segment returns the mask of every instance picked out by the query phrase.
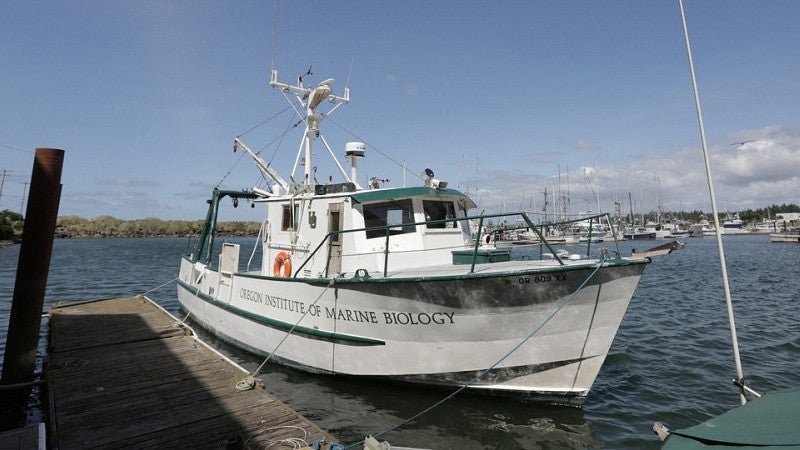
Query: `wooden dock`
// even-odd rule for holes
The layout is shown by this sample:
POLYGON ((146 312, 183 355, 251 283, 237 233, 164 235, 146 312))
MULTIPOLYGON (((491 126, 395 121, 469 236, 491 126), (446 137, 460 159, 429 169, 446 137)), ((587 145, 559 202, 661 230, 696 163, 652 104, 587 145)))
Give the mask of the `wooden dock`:
POLYGON ((127 447, 142 448, 298 448, 297 443, 319 441, 323 449, 330 448, 336 439, 293 410, 259 386, 247 391, 236 390, 235 384, 248 376, 243 370, 198 340, 171 315, 143 296, 63 305, 50 310, 49 359, 45 366, 50 406, 48 439, 51 448, 127 447))

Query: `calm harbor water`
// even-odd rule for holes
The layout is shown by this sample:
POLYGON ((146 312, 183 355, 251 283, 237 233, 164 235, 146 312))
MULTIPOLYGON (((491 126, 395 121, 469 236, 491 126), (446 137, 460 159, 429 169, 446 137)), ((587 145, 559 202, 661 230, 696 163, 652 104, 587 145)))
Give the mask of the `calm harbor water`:
MULTIPOLYGON (((662 421, 672 427, 689 426, 738 405, 738 397, 730 381, 735 373, 715 238, 687 238, 687 248, 654 259, 645 272, 600 375, 582 408, 552 406, 460 395, 414 421, 380 438, 398 446, 464 449, 503 448, 540 449, 585 448, 638 449, 658 448, 659 442, 651 430, 653 422, 662 421)), ((800 245, 771 243, 766 235, 754 236, 725 236, 724 241, 745 376, 751 387, 760 392, 800 385, 797 359, 800 354, 800 245)), ((179 256, 185 251, 190 240, 173 238, 131 239, 104 239, 57 240, 54 245, 45 309, 55 303, 133 295, 169 283, 148 295, 175 315, 182 316, 177 304, 175 282, 179 256)), ((397 425, 445 396, 446 392, 307 374, 268 364, 260 374, 268 389, 347 444, 397 425)), ((19 246, 0 249, 0 355, 4 350, 19 246)), ((263 360, 212 340, 215 346, 249 370, 255 370, 263 360)), ((623 242, 624 255, 632 248, 644 250, 660 242, 623 242)), ((43 337, 39 353, 47 351, 43 337)), ((527 250, 517 248, 520 257, 527 250)))

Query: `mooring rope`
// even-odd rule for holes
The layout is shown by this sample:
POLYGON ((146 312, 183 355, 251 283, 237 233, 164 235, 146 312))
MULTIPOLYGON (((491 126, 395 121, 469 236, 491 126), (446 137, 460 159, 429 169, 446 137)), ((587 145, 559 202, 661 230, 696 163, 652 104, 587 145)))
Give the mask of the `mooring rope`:
MULTIPOLYGON (((180 277, 175 277, 170 280, 156 287, 142 293, 135 295, 138 297, 144 297, 151 293, 156 291, 178 280, 180 277)), ((192 312, 187 310, 186 316, 178 322, 178 325, 186 325, 186 321, 189 317, 192 312)), ((194 296, 197 297, 199 293, 199 286, 197 286, 195 290, 194 296)))
POLYGON ((138 294, 138 296, 145 296, 170 284, 178 280, 180 278, 176 277, 175 277, 170 280, 156 287, 144 292, 145 293, 138 294))
MULTIPOLYGON (((283 338, 275 347, 265 359, 258 367, 258 368, 247 377, 236 384, 236 388, 239 390, 248 390, 253 388, 255 384, 255 376, 273 356, 276 352, 294 331, 301 321, 308 315, 310 308, 307 308, 306 310, 287 332, 283 338)), ((309 306, 315 306, 316 304, 332 285, 333 286, 337 278, 333 277, 330 282, 314 301, 309 304, 309 306)))
MULTIPOLYGON (((397 429, 427 413, 454 397, 479 380, 512 354, 536 334, 571 301, 574 297, 594 276, 605 263, 605 256, 601 256, 596 268, 592 272, 578 287, 575 291, 566 298, 548 317, 527 336, 491 366, 477 375, 471 380, 447 396, 430 406, 409 418, 401 422, 378 433, 371 435, 374 437, 379 437, 389 433, 397 429)), ((363 444, 363 440, 344 446, 345 450, 363 444)))

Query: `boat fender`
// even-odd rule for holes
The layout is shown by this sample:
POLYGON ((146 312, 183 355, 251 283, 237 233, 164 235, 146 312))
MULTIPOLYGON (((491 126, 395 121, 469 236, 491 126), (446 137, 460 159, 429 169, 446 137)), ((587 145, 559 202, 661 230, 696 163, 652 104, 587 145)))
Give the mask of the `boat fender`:
POLYGON ((275 277, 291 277, 292 268, 290 256, 287 252, 282 251, 276 256, 273 267, 273 273, 275 277), (281 275, 281 269, 283 269, 283 275, 281 275))

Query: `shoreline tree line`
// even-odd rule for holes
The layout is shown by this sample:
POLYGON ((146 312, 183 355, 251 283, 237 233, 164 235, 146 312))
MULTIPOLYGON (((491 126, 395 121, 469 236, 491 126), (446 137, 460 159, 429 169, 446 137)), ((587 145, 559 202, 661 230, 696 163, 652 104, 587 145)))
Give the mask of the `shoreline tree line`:
MULTIPOLYGON (((199 235, 205 221, 166 220, 151 218, 132 220, 124 220, 105 215, 90 219, 77 216, 62 216, 57 218, 55 234, 55 238, 98 238, 121 237, 183 237, 199 235)), ((9 241, 16 242, 20 240, 24 224, 23 217, 17 213, 5 210, 0 212, 0 241, 9 241)), ((217 235, 224 236, 256 236, 260 229, 260 222, 217 222, 217 235)))

